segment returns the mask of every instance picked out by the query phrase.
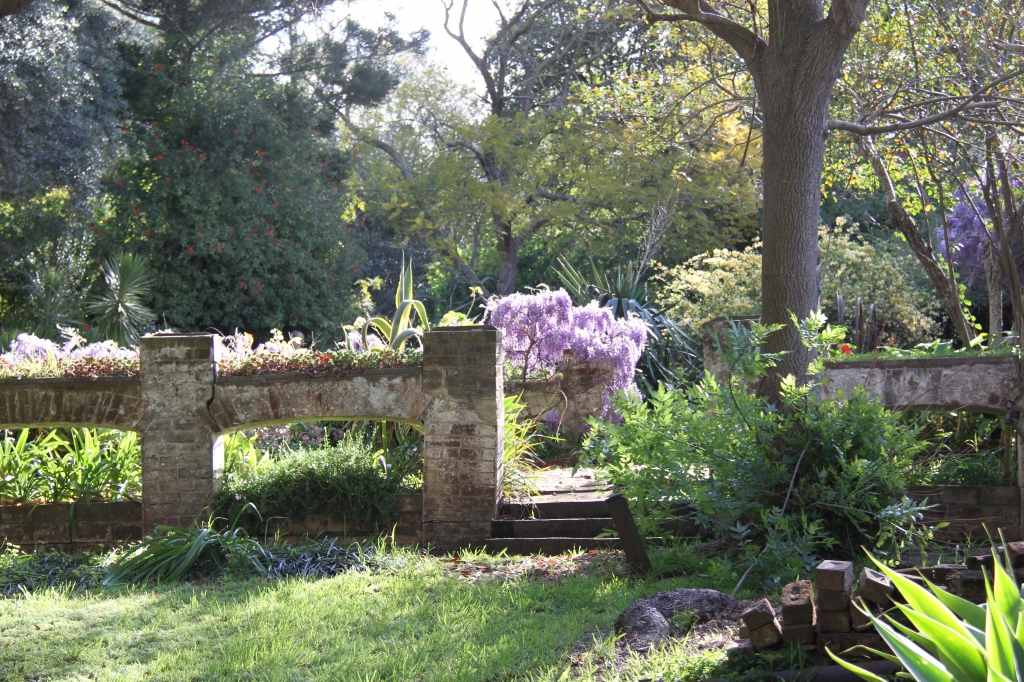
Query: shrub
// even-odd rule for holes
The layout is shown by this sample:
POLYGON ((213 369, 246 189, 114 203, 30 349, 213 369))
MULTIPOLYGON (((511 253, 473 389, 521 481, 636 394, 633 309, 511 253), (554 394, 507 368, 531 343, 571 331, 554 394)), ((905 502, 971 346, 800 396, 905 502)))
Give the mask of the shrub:
MULTIPOLYGON (((905 243, 884 237, 871 237, 848 229, 822 229, 820 233, 822 293, 822 311, 834 319, 836 315, 836 294, 841 292, 849 303, 861 296, 866 304, 877 304, 879 325, 885 336, 893 336, 896 343, 910 346, 929 339, 940 331, 935 319, 941 314, 936 296, 921 267, 905 243)), ((663 283, 657 300, 660 306, 681 322, 698 327, 714 317, 756 315, 761 311, 761 255, 756 245, 742 252, 718 250, 700 255, 662 273, 657 279, 663 283)))
POLYGON ((391 480, 377 460, 377 454, 368 446, 353 438, 345 438, 337 445, 314 450, 292 451, 282 454, 279 460, 258 468, 247 476, 229 476, 223 489, 214 496, 212 506, 217 516, 234 519, 241 514, 241 525, 252 532, 262 533, 264 520, 274 517, 303 519, 307 514, 328 514, 355 526, 379 529, 387 528, 397 516, 398 505, 394 495, 401 490, 402 483, 391 480))
MULTIPOLYGON (((708 374, 700 384, 684 392, 657 389, 646 403, 619 395, 614 404, 622 414, 621 425, 593 421, 596 431, 589 444, 590 458, 613 483, 624 487, 642 531, 659 536, 667 531, 659 526, 680 504, 694 508, 698 523, 719 537, 733 540, 749 554, 749 562, 764 569, 775 580, 807 571, 822 555, 851 557, 865 544, 886 557, 896 557, 902 547, 927 535, 927 530, 916 525, 922 509, 901 494, 918 448, 914 432, 895 415, 868 400, 863 390, 832 400, 819 398, 812 386, 799 386, 790 378, 785 381, 778 406, 751 393, 748 384, 764 376, 778 358, 760 353, 760 344, 772 329, 756 324, 748 332, 736 324, 725 333, 721 351, 733 377, 721 386, 708 374)), ((802 325, 809 344, 818 344, 813 331, 822 321, 820 317, 802 325)), ((843 332, 827 328, 823 340, 832 341, 843 332)))
POLYGON ((490 323, 502 331, 507 373, 520 380, 553 377, 562 365, 566 351, 571 351, 578 362, 609 365, 614 372, 608 387, 612 390, 635 391, 636 368, 646 343, 647 327, 637 316, 616 319, 611 310, 594 301, 585 306, 574 306, 566 290, 550 291, 545 289, 532 294, 514 294, 490 301, 487 308, 490 323))
POLYGON ((114 560, 107 571, 102 584, 107 586, 122 583, 138 583, 147 581, 174 582, 184 578, 201 576, 216 577, 225 573, 246 577, 254 575, 266 578, 277 578, 289 576, 308 577, 328 577, 351 570, 365 570, 369 559, 376 556, 381 546, 353 544, 347 547, 339 546, 335 539, 304 543, 293 547, 277 544, 263 544, 234 524, 228 529, 217 530, 209 523, 204 525, 196 524, 186 529, 160 526, 155 537, 142 541, 114 560))

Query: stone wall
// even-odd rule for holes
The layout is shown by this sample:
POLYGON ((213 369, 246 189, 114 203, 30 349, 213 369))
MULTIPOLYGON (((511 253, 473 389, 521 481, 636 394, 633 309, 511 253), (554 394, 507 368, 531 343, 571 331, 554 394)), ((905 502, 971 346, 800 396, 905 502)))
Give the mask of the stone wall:
POLYGON ((500 493, 503 474, 503 435, 504 409, 503 370, 504 360, 500 331, 490 326, 476 332, 470 327, 439 328, 424 335, 423 389, 432 399, 424 412, 423 537, 426 544, 441 548, 455 548, 470 545, 481 546, 490 535, 490 525, 500 493))
POLYGON ((443 550, 481 544, 490 536, 490 522, 501 487, 503 442, 503 358, 499 330, 486 326, 441 329, 425 333, 423 368, 353 372, 348 376, 317 377, 299 376, 216 378, 220 338, 209 334, 161 334, 144 337, 140 346, 140 378, 81 380, 53 379, 0 381, 0 427, 104 426, 139 431, 142 444, 143 530, 149 534, 157 525, 186 526, 206 515, 210 498, 216 490, 223 467, 223 435, 250 426, 310 420, 385 418, 423 423, 425 439, 421 540, 443 550))
POLYGON ((927 499, 928 504, 936 506, 925 514, 925 522, 931 525, 946 521, 949 525, 936 531, 937 539, 956 542, 965 541, 969 538, 976 542, 987 542, 988 533, 998 540, 998 531, 1002 529, 1008 542, 1024 539, 1020 525, 1020 488, 1015 486, 966 486, 938 485, 934 486, 912 486, 908 491, 908 497, 919 500, 927 499))
POLYGON ((520 395, 526 404, 522 417, 538 418, 550 409, 560 412, 560 429, 576 434, 584 433, 587 428, 587 418, 592 415, 600 415, 604 408, 605 394, 613 377, 614 369, 608 365, 594 366, 573 361, 571 353, 567 352, 565 364, 561 378, 549 380, 535 380, 522 382, 508 382, 505 386, 506 393, 520 395))
POLYGON ((58 549, 70 552, 98 549, 109 549, 122 543, 141 539, 143 527, 143 507, 139 501, 121 501, 66 504, 46 504, 0 505, 0 546, 5 542, 19 545, 25 551, 58 549))

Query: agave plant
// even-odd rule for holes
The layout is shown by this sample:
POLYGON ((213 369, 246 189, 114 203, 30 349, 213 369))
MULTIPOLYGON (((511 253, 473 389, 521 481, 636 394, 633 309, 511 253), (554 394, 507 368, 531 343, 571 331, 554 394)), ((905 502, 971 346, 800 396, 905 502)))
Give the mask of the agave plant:
POLYGON ((88 302, 85 308, 99 332, 122 346, 138 345, 140 327, 150 323, 155 319, 154 314, 141 302, 149 293, 153 282, 153 278, 144 260, 137 255, 121 253, 106 259, 103 266, 105 285, 99 296, 88 302))
POLYGON ((425 330, 412 326, 412 317, 414 312, 425 329, 430 330, 424 304, 414 298, 412 263, 406 267, 403 253, 401 272, 395 296, 396 310, 391 321, 378 316, 368 320, 363 324, 361 331, 363 347, 368 348, 368 332, 372 329, 384 342, 389 349, 402 350, 409 339, 421 337, 425 330))
POLYGON ((592 279, 588 281, 586 277, 560 256, 556 273, 571 297, 579 304, 597 299, 599 305, 609 308, 617 319, 635 315, 645 323, 648 331, 647 345, 640 360, 639 367, 647 384, 652 387, 660 383, 674 384, 681 380, 677 369, 682 369, 684 374, 695 376, 700 369, 701 360, 691 336, 678 324, 667 318, 663 311, 655 306, 646 284, 632 262, 624 269, 617 269, 615 277, 602 276, 591 261, 592 279))
MULTIPOLYGON (((980 606, 951 594, 927 581, 927 589, 871 558, 892 581, 907 603, 894 605, 914 627, 907 627, 891 617, 880 618, 868 613, 876 629, 895 655, 873 652, 903 666, 908 674, 919 682, 1015 682, 1024 678, 1024 622, 1021 593, 1016 586, 1011 569, 996 559, 991 583, 985 574, 987 604, 980 606)), ((884 682, 882 678, 841 659, 830 651, 829 655, 839 664, 866 680, 884 682)))

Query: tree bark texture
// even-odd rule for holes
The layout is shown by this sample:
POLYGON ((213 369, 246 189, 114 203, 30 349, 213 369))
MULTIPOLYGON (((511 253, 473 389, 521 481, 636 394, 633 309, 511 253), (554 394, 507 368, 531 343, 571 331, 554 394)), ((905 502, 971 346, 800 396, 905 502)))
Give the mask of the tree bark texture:
POLYGON ((989 349, 996 349, 1001 345, 1003 320, 1002 314, 1003 296, 1003 288, 1002 275, 992 243, 986 240, 983 244, 983 250, 984 266, 988 296, 989 320, 989 349))
POLYGON ((34 0, 0 0, 0 18, 16 13, 31 3, 34 0))
POLYGON ((810 356, 802 344, 792 316, 802 319, 820 308, 820 254, 818 240, 820 221, 821 184, 830 98, 847 48, 863 18, 865 3, 848 2, 837 12, 838 1, 826 18, 820 0, 786 1, 769 1, 769 41, 758 43, 748 62, 756 87, 763 116, 762 307, 761 323, 785 325, 766 340, 766 352, 786 352, 776 372, 763 382, 759 393, 770 396, 777 394, 779 378, 789 374, 803 378, 810 356))

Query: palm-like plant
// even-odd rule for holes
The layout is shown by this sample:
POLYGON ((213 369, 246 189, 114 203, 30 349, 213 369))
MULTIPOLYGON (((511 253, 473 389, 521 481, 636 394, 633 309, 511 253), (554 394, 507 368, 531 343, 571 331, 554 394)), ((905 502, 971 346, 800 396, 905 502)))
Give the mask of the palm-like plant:
POLYGON ((425 330, 430 330, 424 304, 414 298, 413 276, 412 263, 406 267, 403 253, 401 272, 395 296, 396 310, 390 322, 382 317, 375 317, 362 324, 361 335, 364 348, 369 348, 367 334, 372 328, 382 339, 389 349, 402 350, 409 339, 422 337, 424 329, 412 326, 412 317, 414 312, 425 330))
MULTIPOLYGON (((927 581, 928 590, 871 558, 892 581, 907 603, 895 605, 916 629, 912 629, 887 616, 885 620, 868 614, 877 630, 896 656, 873 652, 903 666, 912 678, 920 682, 1006 682, 1021 680, 1024 675, 1024 600, 1016 587, 1011 569, 995 560, 992 583, 985 574, 987 605, 979 606, 947 592, 927 581)), ((866 680, 882 682, 882 678, 843 660, 829 652, 834 661, 866 680)))
POLYGON ((654 304, 646 283, 631 261, 624 270, 618 267, 615 277, 602 276, 592 262, 592 279, 588 281, 581 273, 559 256, 556 273, 571 297, 580 304, 596 299, 602 307, 608 307, 617 319, 635 315, 645 323, 648 333, 647 345, 641 358, 639 366, 645 380, 652 387, 660 383, 674 384, 680 380, 677 370, 681 365, 685 374, 697 375, 701 360, 690 334, 679 325, 671 320, 654 304))
POLYGON ((140 327, 152 322, 156 316, 141 302, 149 293, 153 282, 153 278, 145 261, 137 255, 121 253, 106 259, 103 266, 105 286, 100 295, 86 304, 86 311, 93 319, 93 323, 100 333, 122 346, 138 345, 140 327))

